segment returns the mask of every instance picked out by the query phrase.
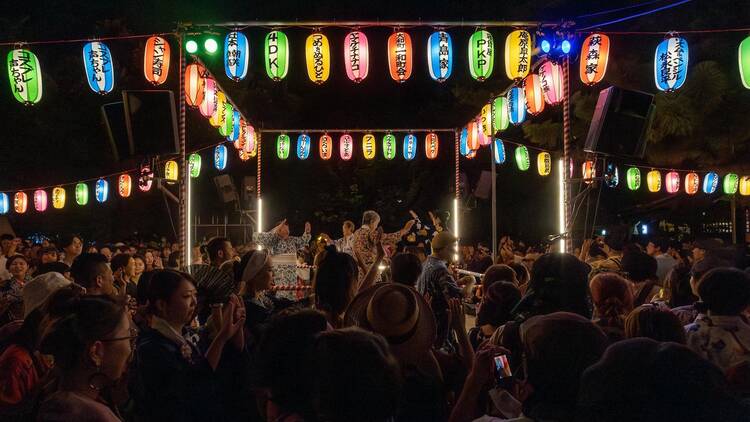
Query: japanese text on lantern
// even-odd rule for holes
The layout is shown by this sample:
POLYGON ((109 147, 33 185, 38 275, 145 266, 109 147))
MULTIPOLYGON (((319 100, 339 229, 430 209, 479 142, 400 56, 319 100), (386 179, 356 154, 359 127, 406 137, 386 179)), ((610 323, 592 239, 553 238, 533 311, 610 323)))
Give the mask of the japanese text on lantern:
POLYGON ((32 81, 33 79, 35 69, 31 62, 31 52, 24 50, 18 50, 19 52, 11 62, 9 71, 10 70, 14 83, 14 92, 20 93, 24 92, 25 84, 32 81))
POLYGON ((600 55, 599 48, 601 45, 601 36, 597 34, 591 37, 589 45, 589 49, 586 58, 586 66, 585 70, 586 74, 592 74, 597 72, 598 62, 600 55))
POLYGON ((530 36, 527 31, 521 31, 519 38, 519 52, 518 73, 523 74, 527 71, 529 63, 529 46, 530 36))
POLYGON ((226 51, 227 59, 227 65, 232 66, 236 66, 242 57, 242 51, 238 47, 238 32, 230 32, 227 36, 227 53, 226 51))
POLYGON ((406 52, 407 54, 406 43, 404 33, 400 32, 396 36, 396 64, 397 74, 402 77, 406 75, 406 52))
POLYGON ((448 69, 450 51, 449 53, 449 41, 447 32, 442 32, 442 30, 439 34, 439 65, 440 69, 448 69))
POLYGON ((105 54, 101 46, 97 49, 93 48, 89 51, 89 60, 91 67, 93 71, 91 76, 94 81, 100 82, 105 73, 110 71, 107 67, 109 64, 109 56, 105 54))
POLYGON ((312 43, 314 50, 313 56, 314 62, 314 70, 316 79, 322 79, 324 71, 323 54, 323 34, 314 34, 312 43))
POLYGON ((160 76, 162 75, 162 70, 164 65, 165 43, 164 39, 160 37, 155 37, 154 41, 153 50, 152 67, 152 71, 153 75, 160 76))
POLYGON ((680 39, 674 45, 674 49, 671 51, 668 50, 661 55, 661 81, 666 84, 669 81, 677 80, 684 64, 684 46, 683 44, 684 40, 680 39))
POLYGON ((360 68, 360 42, 359 35, 356 31, 349 34, 349 54, 351 67, 352 71, 358 71, 360 68))

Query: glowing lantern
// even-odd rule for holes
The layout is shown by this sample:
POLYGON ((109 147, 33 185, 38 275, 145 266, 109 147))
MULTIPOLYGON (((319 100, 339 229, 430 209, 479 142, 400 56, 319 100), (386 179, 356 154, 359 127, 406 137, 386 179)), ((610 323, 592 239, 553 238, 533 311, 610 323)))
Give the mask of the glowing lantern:
POLYGON ((507 129, 509 125, 509 116, 508 103, 506 97, 501 96, 494 99, 492 103, 492 127, 493 135, 496 133, 507 129))
POLYGON ((652 170, 647 173, 647 187, 650 192, 658 192, 661 188, 661 173, 657 170, 652 170))
POLYGON ((200 106, 203 101, 206 88, 206 80, 205 76, 206 72, 205 68, 199 64, 191 64, 185 67, 184 81, 185 99, 187 105, 194 107, 200 106))
POLYGON ((234 111, 233 107, 230 103, 226 102, 224 104, 224 111, 221 117, 221 124, 219 127, 219 132, 222 136, 229 137, 233 133, 234 127, 234 122, 233 124, 234 116, 234 111))
POLYGON ((28 195, 24 192, 17 192, 14 196, 14 209, 16 213, 22 214, 26 212, 28 205, 28 195))
POLYGON ((551 171, 551 155, 547 152, 540 152, 537 157, 537 167, 539 175, 544 176, 548 176, 551 171))
POLYGON ((162 85, 166 80, 168 75, 170 63, 170 47, 168 43, 164 38, 157 36, 152 36, 147 39, 144 52, 144 73, 146 80, 154 85, 162 85))
POLYGON ((374 158, 376 154, 376 143, 374 135, 370 134, 365 134, 362 140, 362 145, 363 155, 365 159, 370 160, 374 158))
POLYGON ((480 147, 479 140, 479 134, 481 131, 478 124, 475 120, 471 120, 468 125, 468 131, 467 146, 469 150, 476 150, 480 147))
POLYGON ((527 109, 530 114, 536 115, 542 112, 545 106, 544 94, 542 88, 539 76, 536 74, 532 74, 525 78, 524 89, 527 109))
POLYGON ((639 189, 641 184, 641 173, 639 168, 633 167, 628 169, 626 176, 629 189, 634 191, 639 189))
POLYGON ((409 134, 404 137, 403 146, 403 156, 405 160, 409 161, 415 158, 418 145, 418 141, 415 135, 409 134))
POLYGON ((310 151, 310 142, 311 144, 310 137, 306 134, 300 134, 297 139, 297 143, 296 154, 298 159, 305 160, 309 157, 310 151))
POLYGON ((481 129, 481 122, 477 120, 477 126, 479 129, 477 134, 478 138, 479 145, 482 146, 486 146, 491 144, 492 140, 492 136, 490 135, 485 135, 485 134, 481 129))
POLYGON ((369 61, 368 40, 364 33, 360 31, 352 31, 345 36, 344 51, 346 71, 348 78, 358 84, 368 76, 369 61))
POLYGON ((189 171, 191 178, 195 178, 199 177, 201 169, 202 159, 200 155, 195 153, 189 155, 188 161, 189 171))
POLYGON ((468 129, 469 128, 465 127, 461 130, 459 139, 460 147, 460 154, 465 156, 469 154, 470 150, 468 146, 468 129))
POLYGON ((7 194, 5 193, 0 193, 0 214, 7 214, 9 210, 9 198, 7 194))
POLYGON ((214 165, 217 170, 223 170, 226 168, 228 155, 227 149, 225 145, 221 144, 215 147, 214 154, 214 165))
POLYGON ((76 203, 81 206, 84 206, 88 204, 89 196, 89 192, 88 185, 84 183, 78 183, 75 188, 75 195, 76 203))
POLYGON ((492 126, 493 126, 493 103, 488 103, 482 107, 480 114, 481 130, 484 135, 489 136, 494 135, 492 126))
POLYGON ((746 196, 750 195, 750 176, 742 176, 739 182, 739 191, 742 196, 746 196))
POLYGON ((619 170, 617 166, 613 163, 608 163, 606 169, 604 176, 605 184, 610 188, 614 188, 618 186, 619 182, 619 170))
POLYGON ((29 50, 19 49, 14 49, 9 52, 7 56, 8 73, 11 89, 15 99, 25 105, 32 105, 37 103, 41 100, 43 88, 40 64, 35 54, 29 50))
MULTIPOLYGON (((226 105, 226 97, 224 93, 220 91, 216 92, 216 106, 212 114, 209 119, 209 123, 214 127, 220 128, 224 124, 226 120, 225 114, 226 110, 225 103, 226 105)), ((208 95, 205 97, 208 98, 208 95)))
POLYGON ((585 184, 591 184, 596 176, 596 169, 594 161, 589 160, 583 162, 582 167, 582 177, 585 184))
POLYGON ((433 132, 431 132, 426 135, 425 142, 425 154, 428 159, 433 159, 437 158, 439 147, 439 141, 438 136, 433 132))
POLYGON ((515 30, 506 37, 505 48, 505 71, 508 78, 514 80, 519 80, 525 78, 528 74, 531 67, 531 57, 532 53, 531 42, 531 36, 527 30, 515 30))
POLYGON ((662 41, 657 47, 654 61, 655 83, 658 89, 662 91, 673 91, 679 89, 685 82, 687 73, 689 56, 688 45, 685 39, 678 37, 671 37, 662 41))
POLYGON ((469 65, 471 76, 478 81, 483 81, 490 77, 493 70, 494 60, 494 44, 492 35, 487 30, 478 30, 471 35, 469 42, 468 51, 469 65))
POLYGON ((703 192, 706 194, 711 194, 715 193, 718 187, 719 182, 720 178, 718 174, 714 172, 710 172, 705 175, 703 182, 703 192))
POLYGON ((685 177, 685 190, 688 195, 693 195, 697 193, 700 187, 701 181, 699 175, 693 172, 690 172, 685 177))
POLYGON ((287 76, 289 65, 289 49, 287 36, 283 32, 275 30, 268 33, 265 39, 265 65, 268 76, 275 81, 279 81, 287 76))
POLYGON ((118 178, 118 193, 120 197, 125 198, 129 197, 132 191, 132 181, 131 177, 127 174, 121 174, 118 178))
POLYGON ((238 141, 242 135, 242 130, 244 125, 244 121, 242 119, 240 112, 237 110, 233 110, 232 117, 232 129, 227 136, 227 139, 232 142, 238 141))
POLYGON ((47 208, 47 194, 45 190, 39 189, 34 192, 34 207, 37 212, 44 212, 47 208))
POLYGON ((428 39, 427 51, 429 72, 432 79, 438 82, 443 82, 449 78, 452 72, 452 41, 450 35, 444 31, 437 31, 432 33, 428 39))
POLYGON ((563 96, 563 71, 561 66, 554 62, 548 60, 539 67, 538 71, 539 79, 544 96, 545 102, 551 105, 559 104, 562 100, 563 96))
POLYGON ((671 194, 679 192, 680 186, 680 176, 678 172, 671 171, 666 174, 665 182, 666 186, 666 191, 671 194))
POLYGON ((53 208, 60 209, 64 208, 66 200, 66 190, 62 187, 55 187, 52 191, 52 200, 53 208))
POLYGON ((583 83, 587 85, 592 85, 598 83, 604 78, 607 68, 610 45, 609 37, 605 34, 593 33, 588 36, 583 42, 581 47, 580 64, 580 78, 583 83))
POLYGON ((112 56, 109 49, 104 43, 95 41, 86 44, 83 49, 83 58, 86 75, 89 86, 93 91, 103 95, 111 92, 114 86, 114 72, 112 56))
POLYGON ((507 97, 509 123, 516 125, 523 123, 526 117, 526 97, 523 88, 518 87, 514 87, 509 90, 507 97))
POLYGON ((202 96, 202 100, 199 105, 199 110, 202 116, 210 118, 214 115, 216 110, 218 107, 218 97, 217 86, 215 80, 209 78, 204 80, 204 90, 202 96))
POLYGON ((247 152, 243 149, 240 149, 238 152, 239 157, 241 161, 248 161, 248 160, 253 157, 247 152))
POLYGON ((102 203, 108 200, 108 182, 103 179, 98 179, 95 185, 95 197, 98 202, 102 203))
POLYGON ((347 161, 351 159, 353 155, 353 140, 350 134, 345 134, 340 137, 339 145, 339 149, 341 160, 347 161))
POLYGON ((139 173, 138 186, 140 191, 144 192, 148 192, 151 188, 153 183, 153 179, 154 175, 150 165, 146 164, 142 164, 140 168, 139 173))
POLYGON ((227 77, 235 81, 243 80, 247 74, 249 66, 249 57, 250 53, 248 40, 246 36, 240 32, 234 31, 227 34, 224 44, 224 66, 227 77))
POLYGON ((174 182, 178 180, 179 173, 178 169, 178 165, 176 161, 172 160, 168 160, 165 164, 165 178, 167 182, 174 182))
POLYGON ((504 144, 502 140, 498 138, 494 142, 494 160, 496 164, 503 164, 506 160, 506 156, 505 151, 504 144))
POLYGON ((331 158, 333 150, 333 143, 332 138, 327 134, 325 134, 320 137, 319 142, 319 152, 320 158, 324 160, 328 160, 331 158))
POLYGON ((388 160, 393 160, 396 155, 396 137, 392 134, 389 133, 384 136, 382 141, 383 151, 384 157, 388 160))
POLYGON ((253 158, 257 153, 256 145, 257 147, 256 133, 254 127, 248 124, 244 128, 244 135, 243 150, 253 158))
POLYGON ((740 43, 738 50, 738 59, 741 79, 744 87, 750 90, 750 35, 740 43))
POLYGON ((398 82, 404 82, 411 76, 413 63, 412 56, 412 43, 409 34, 401 31, 392 34, 388 39, 388 61, 391 78, 398 82))
POLYGON ((478 150, 471 150, 466 156, 467 159, 472 159, 476 157, 477 151, 478 150))
POLYGON ((328 39, 324 34, 317 32, 307 37, 306 44, 306 61, 308 77, 313 82, 317 84, 323 84, 329 77, 331 64, 330 63, 330 49, 328 39))
POLYGON ((290 137, 286 134, 280 134, 277 138, 276 148, 277 150, 277 157, 280 159, 285 160, 289 157, 290 149, 290 137))
POLYGON ((723 186, 723 190, 725 194, 729 195, 733 195, 737 193, 739 183, 739 179, 738 174, 730 173, 724 176, 723 186))
POLYGON ((525 171, 530 168, 530 160, 528 148, 525 146, 521 145, 515 148, 515 158, 517 166, 520 170, 525 171))

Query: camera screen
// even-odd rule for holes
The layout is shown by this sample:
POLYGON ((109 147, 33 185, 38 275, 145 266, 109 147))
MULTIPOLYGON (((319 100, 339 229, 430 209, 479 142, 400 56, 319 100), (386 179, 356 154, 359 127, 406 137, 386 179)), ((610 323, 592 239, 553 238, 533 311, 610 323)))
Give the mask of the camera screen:
POLYGON ((494 357, 495 370, 496 378, 499 380, 512 376, 512 372, 506 355, 499 355, 494 357))

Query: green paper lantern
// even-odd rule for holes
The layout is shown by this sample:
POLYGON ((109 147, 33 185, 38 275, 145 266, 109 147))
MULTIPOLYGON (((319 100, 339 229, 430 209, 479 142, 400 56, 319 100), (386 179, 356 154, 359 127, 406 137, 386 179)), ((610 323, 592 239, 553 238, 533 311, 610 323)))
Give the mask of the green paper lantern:
POLYGON ((78 205, 84 206, 88 204, 89 196, 89 192, 88 185, 84 183, 77 183, 75 190, 75 198, 78 205))
POLYGON ((740 74, 743 85, 745 88, 750 89, 750 35, 740 43, 738 51, 738 58, 740 74))
POLYGON ((189 156, 188 162, 190 175, 191 178, 195 178, 199 177, 201 169, 202 159, 200 155, 196 153, 194 153, 189 156))
POLYGON ((224 104, 222 115, 220 119, 220 125, 218 129, 220 134, 225 137, 227 137, 233 132, 234 128, 234 121, 233 117, 234 113, 233 107, 230 103, 226 102, 224 104))
POLYGON ((383 138, 383 148, 382 148, 384 156, 387 160, 393 160, 396 155, 396 137, 392 134, 386 134, 383 138))
POLYGON ((286 134, 280 134, 277 138, 277 155, 279 159, 285 160, 289 157, 290 149, 290 137, 286 134))
POLYGON ((469 41, 468 56, 471 76, 478 81, 484 81, 492 74, 494 62, 494 44, 492 35, 487 30, 478 30, 472 34, 469 41))
POLYGON ((723 186, 723 190, 725 194, 729 195, 733 195, 737 193, 739 185, 739 175, 732 173, 730 173, 724 176, 723 186))
POLYGON ((509 119, 508 104, 506 96, 501 96, 496 98, 492 103, 492 109, 491 113, 492 117, 492 135, 498 134, 496 133, 507 129, 509 125, 509 119))
POLYGON ((641 184, 641 173, 639 169, 635 167, 630 167, 627 172, 627 180, 628 188, 634 191, 639 189, 641 184))
POLYGON ((265 66, 268 77, 275 81, 279 81, 287 76, 289 65, 289 48, 287 36, 282 31, 272 31, 266 35, 264 48, 265 54, 265 66))
POLYGON ((521 171, 527 171, 530 167, 530 160, 528 148, 522 145, 515 148, 515 158, 517 166, 521 171))
POLYGON ((25 105, 32 105, 38 103, 42 96, 42 76, 38 59, 33 52, 22 49, 14 49, 9 52, 7 56, 8 73, 11 90, 16 100, 25 105))

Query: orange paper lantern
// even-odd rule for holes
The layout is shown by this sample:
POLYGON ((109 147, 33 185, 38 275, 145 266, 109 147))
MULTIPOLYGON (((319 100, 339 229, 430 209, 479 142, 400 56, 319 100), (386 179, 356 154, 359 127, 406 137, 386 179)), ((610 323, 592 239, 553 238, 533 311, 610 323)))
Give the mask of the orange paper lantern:
POLYGON ((397 82, 404 82, 411 77, 413 60, 412 59, 412 43, 409 34, 401 31, 393 33, 388 39, 388 59, 390 75, 397 82))
POLYGON ((147 40, 144 52, 144 73, 146 80, 155 85, 163 84, 166 80, 168 75, 170 63, 170 47, 168 43, 164 38, 157 36, 152 36, 147 40))
POLYGON ((185 69, 184 79, 185 101, 189 106, 196 107, 202 103, 204 98, 205 84, 205 78, 206 70, 202 65, 196 64, 190 64, 185 69))
POLYGON ((427 134, 425 141, 425 154, 428 159, 436 159, 438 155, 439 145, 439 138, 433 131, 427 134))

